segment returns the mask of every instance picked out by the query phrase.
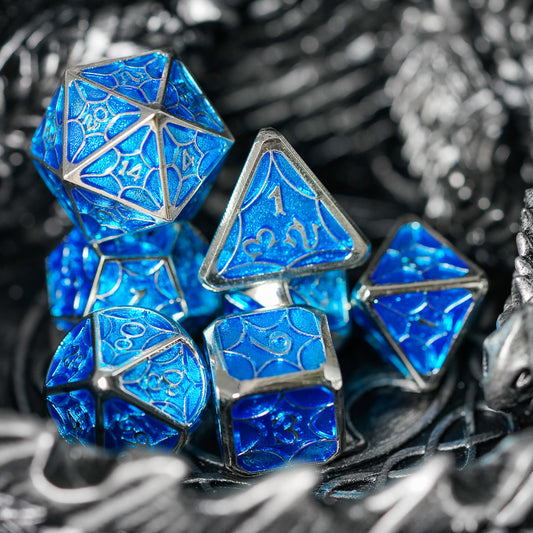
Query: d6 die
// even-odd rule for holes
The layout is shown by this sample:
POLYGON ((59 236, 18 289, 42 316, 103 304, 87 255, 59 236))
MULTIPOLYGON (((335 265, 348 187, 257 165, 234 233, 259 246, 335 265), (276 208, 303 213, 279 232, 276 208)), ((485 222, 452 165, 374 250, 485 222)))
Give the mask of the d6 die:
POLYGON ((210 360, 215 403, 218 416, 220 443, 226 466, 246 474, 257 473, 298 461, 321 463, 330 460, 340 452, 344 436, 341 375, 324 314, 306 307, 289 307, 228 316, 216 321, 208 327, 204 333, 210 360))

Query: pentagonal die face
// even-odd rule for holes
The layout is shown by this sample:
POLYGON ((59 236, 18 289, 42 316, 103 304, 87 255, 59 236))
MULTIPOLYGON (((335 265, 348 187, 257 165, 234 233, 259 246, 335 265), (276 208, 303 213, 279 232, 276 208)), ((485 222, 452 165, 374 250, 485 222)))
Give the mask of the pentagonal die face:
POLYGON ((47 259, 47 281, 51 312, 59 329, 68 330, 83 316, 95 310, 120 305, 137 305, 156 310, 182 323, 190 331, 196 330, 215 315, 220 305, 220 296, 203 288, 198 279, 197 273, 207 250, 207 245, 199 233, 187 222, 170 224, 103 243, 96 249, 89 245, 79 229, 73 229, 47 259))
POLYGON ((208 399, 208 386, 205 366, 200 354, 192 341, 178 325, 160 314, 149 310, 131 307, 123 307, 96 312, 85 319, 66 336, 54 355, 47 375, 45 389, 50 413, 63 437, 70 441, 85 444, 96 443, 114 451, 140 446, 156 446, 168 449, 178 449, 199 422, 208 399))
POLYGON ((293 462, 326 462, 340 453, 343 437, 342 398, 342 381, 336 357, 333 349, 325 315, 309 308, 292 306, 284 308, 228 316, 213 323, 204 333, 210 357, 221 447, 227 466, 245 474, 259 473, 293 462))
POLYGON ((90 66, 68 69, 63 84, 55 94, 32 141, 32 153, 42 178, 74 222, 81 227, 91 242, 99 242, 152 227, 181 218, 191 218, 199 208, 234 140, 231 135, 183 64, 164 53, 155 51, 131 58, 103 62, 90 66))
POLYGON ((466 325, 487 289, 486 278, 481 270, 458 252, 441 236, 418 219, 411 218, 400 221, 391 233, 354 290, 352 296, 353 307, 352 314, 355 321, 364 328, 368 339, 384 358, 406 376, 412 377, 420 388, 430 388, 436 384, 451 355, 464 333, 466 325))

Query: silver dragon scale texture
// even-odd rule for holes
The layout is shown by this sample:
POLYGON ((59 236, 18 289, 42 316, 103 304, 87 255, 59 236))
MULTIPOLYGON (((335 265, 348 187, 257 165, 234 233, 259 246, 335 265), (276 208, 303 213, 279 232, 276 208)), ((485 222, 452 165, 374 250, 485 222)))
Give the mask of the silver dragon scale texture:
MULTIPOLYGON (((532 197, 527 193, 521 226, 518 220, 525 189, 533 184, 532 133, 533 5, 520 0, 96 0, 3 0, 0 21, 0 405, 6 409, 0 416, 0 531, 15 532, 286 531, 290 532, 503 531, 531 530, 533 523, 533 453, 528 402, 531 390, 531 268, 533 264, 532 197), (411 212, 421 216, 487 271, 491 287, 478 318, 437 390, 427 394, 414 393, 411 384, 383 365, 357 330, 339 353, 345 384, 346 450, 336 461, 320 468, 303 467, 252 481, 227 472, 222 463, 209 416, 179 458, 140 454, 114 459, 96 450, 66 446, 43 421, 47 414, 41 391, 44 374, 58 340, 50 335, 51 324, 44 292, 44 259, 68 230, 68 221, 39 178, 29 158, 30 139, 66 67, 166 47, 173 49, 189 67, 235 135, 237 142, 194 225, 212 237, 257 130, 270 125, 282 132, 375 245, 382 240, 397 217, 411 212), (513 236, 519 231, 519 253, 511 298, 487 347, 486 366, 482 368, 482 341, 492 330, 509 291, 516 251, 513 236)), ((350 281, 352 287, 360 273, 354 271, 350 281)))

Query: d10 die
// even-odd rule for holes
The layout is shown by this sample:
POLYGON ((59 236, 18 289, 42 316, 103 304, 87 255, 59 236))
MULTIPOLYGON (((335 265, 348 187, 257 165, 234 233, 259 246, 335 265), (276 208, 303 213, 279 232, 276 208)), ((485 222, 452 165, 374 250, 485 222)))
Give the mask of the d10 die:
POLYGON ((75 224, 80 225, 90 242, 99 242, 175 220, 191 218, 199 208, 233 142, 233 138, 184 65, 161 50, 129 58, 105 61, 91 65, 67 69, 63 83, 54 96, 33 138, 31 151, 37 168, 43 179, 75 224))
POLYGON ((197 348, 182 328, 173 321, 154 311, 132 307, 121 307, 96 312, 83 320, 66 336, 54 355, 46 378, 45 391, 50 413, 63 437, 70 441, 85 444, 95 443, 114 451, 129 447, 154 446, 175 450, 183 444, 199 422, 208 398, 208 384, 205 365, 197 348))
MULTIPOLYGON (((311 306, 325 313, 327 318, 329 327, 335 347, 339 348, 351 332, 350 315, 350 304, 348 294, 346 271, 327 271, 315 275, 293 278, 286 282, 287 297, 291 304, 311 306)), ((273 289, 270 284, 264 283, 253 288, 248 291, 226 293, 224 306, 226 314, 241 312, 249 312, 268 306, 261 297, 263 292, 269 292, 273 289)))
POLYGON ((309 308, 293 306, 284 308, 233 315, 215 321, 204 333, 210 359, 215 401, 219 426, 219 438, 226 465, 242 473, 257 473, 298 461, 321 463, 330 460, 340 452, 344 435, 342 389, 342 380, 336 356, 333 349, 325 315, 309 308))
POLYGON ((58 329, 67 330, 83 316, 94 310, 121 305, 136 305, 156 310, 182 323, 187 330, 193 332, 215 315, 221 304, 221 296, 202 287, 197 274, 207 249, 205 241, 188 222, 169 224, 102 243, 97 247, 90 246, 79 229, 74 229, 47 258, 47 282, 51 313, 58 329))
POLYGON ((352 316, 359 325, 364 328, 368 339, 386 360, 406 376, 410 376, 422 390, 435 386, 452 353, 456 349, 475 308, 479 304, 487 289, 486 279, 481 269, 455 250, 450 243, 419 219, 411 217, 399 221, 374 258, 352 293, 352 316))

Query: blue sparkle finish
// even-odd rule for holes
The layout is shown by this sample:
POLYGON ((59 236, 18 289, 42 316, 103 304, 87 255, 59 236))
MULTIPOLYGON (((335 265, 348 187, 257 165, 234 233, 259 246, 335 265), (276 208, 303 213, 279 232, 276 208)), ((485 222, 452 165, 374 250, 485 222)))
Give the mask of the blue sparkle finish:
POLYGON ((46 382, 46 387, 50 387, 73 382, 83 381, 90 377, 94 367, 94 357, 92 341, 91 320, 87 319, 75 326, 67 335, 60 344, 56 351, 48 372, 46 382))
POLYGON ((170 450, 176 447, 179 441, 179 431, 166 424, 127 402, 117 398, 113 398, 104 402, 104 412, 105 448, 115 452, 119 452, 127 448, 154 447, 170 450))
POLYGON ((310 309, 295 306, 280 309, 257 311, 252 313, 229 316, 216 324, 216 335, 220 343, 220 363, 230 376, 240 380, 278 376, 291 373, 318 369, 325 363, 326 357, 320 326, 319 316, 310 309))
POLYGON ((123 388, 148 405, 169 416, 181 424, 193 427, 200 421, 200 415, 207 401, 208 393, 206 372, 198 354, 182 343, 178 343, 164 352, 151 357, 145 360, 120 376, 120 382, 123 388))
POLYGON ((113 147, 80 171, 80 179, 84 185, 98 189, 118 199, 122 199, 151 211, 159 211, 164 205, 160 173, 159 169, 160 165, 155 133, 149 126, 145 125, 131 132, 127 138, 113 147))
POLYGON ((335 417, 334 394, 325 387, 318 386, 293 390, 272 394, 262 394, 250 396, 240 400, 233 406, 232 412, 234 445, 238 466, 249 472, 258 472, 279 467, 292 462, 324 462, 338 451, 337 432, 335 417))
POLYGON ((81 231, 75 227, 51 253, 46 260, 46 271, 48 295, 51 315, 55 318, 61 330, 62 318, 82 317, 88 303, 91 288, 98 269, 99 258, 96 252, 90 247, 81 231))
POLYGON ((468 290, 459 288, 436 291, 429 291, 382 296, 375 298, 373 303, 374 309, 386 328, 391 334, 416 370, 423 375, 428 375, 440 369, 449 352, 452 342, 462 328, 473 303, 472 294, 468 290))
POLYGON ((138 107, 90 84, 80 81, 74 81, 69 84, 68 91, 67 136, 68 140, 66 157, 70 163, 79 163, 119 134, 123 132, 140 119, 141 112, 138 107))
POLYGON ((108 240, 139 231, 145 230, 164 223, 156 218, 121 204, 114 200, 90 191, 79 188, 73 188, 72 194, 84 231, 92 243, 108 240))
POLYGON ((168 113, 185 120, 196 123, 213 130, 221 132, 224 128, 221 120, 187 69, 181 62, 174 60, 171 67, 169 79, 164 100, 164 105, 168 113))
POLYGON ((85 319, 66 336, 53 357, 46 380, 45 390, 51 415, 56 422, 60 432, 67 440, 85 443, 95 442, 115 452, 133 446, 159 446, 170 450, 182 445, 186 438, 199 424, 208 399, 207 371, 202 356, 192 341, 180 326, 157 312, 133 307, 121 307, 96 312, 85 319))
POLYGON ((352 238, 334 217, 323 202, 303 179, 282 152, 271 151, 262 156, 243 201, 236 219, 225 242, 217 263, 218 274, 225 279, 230 280, 265 274, 286 273, 295 268, 343 261, 351 257, 354 244, 352 238))
POLYGON ((165 65, 167 58, 161 53, 155 52, 129 59, 116 61, 103 65, 82 70, 81 75, 85 78, 132 99, 138 102, 146 104, 156 102, 165 65))
POLYGON ((181 125, 173 124, 169 122, 163 128, 162 132, 164 156, 167 169, 170 204, 177 209, 182 209, 196 193, 200 188, 205 198, 205 183, 210 185, 217 173, 231 146, 232 142, 227 139, 208 133, 198 131, 181 125))
POLYGON ((59 433, 68 441, 74 444, 79 443, 86 445, 95 443, 95 400, 91 393, 85 389, 79 389, 68 392, 49 395, 47 398, 48 408, 51 416, 57 426, 59 433))
POLYGON ((433 236, 417 221, 412 221, 400 227, 391 243, 379 262, 370 278, 374 284, 379 285, 397 283, 404 283, 419 282, 427 280, 444 280, 462 277, 468 274, 469 267, 451 248, 439 241, 433 236))
POLYGON ((115 369, 124 365, 147 350, 167 341, 173 337, 180 331, 178 326, 174 322, 160 314, 146 309, 131 307, 104 309, 95 315, 98 338, 97 349, 97 356, 100 366, 111 369, 115 369))
POLYGON ((38 159, 49 165, 53 169, 58 170, 62 162, 63 152, 63 123, 64 91, 63 86, 60 86, 53 97, 51 102, 47 108, 44 116, 32 139, 31 153, 38 159))
POLYGON ((72 201, 68 193, 60 179, 55 173, 44 167, 38 162, 34 160, 34 164, 44 182, 50 191, 57 199, 59 203, 74 224, 78 224, 79 222, 76 216, 72 201))
POLYGON ((168 259, 155 258, 153 259, 121 260, 106 260, 96 284, 97 288, 92 310, 102 309, 119 305, 138 305, 158 311, 175 319, 180 319, 184 314, 183 297, 178 291, 172 274, 168 259))

